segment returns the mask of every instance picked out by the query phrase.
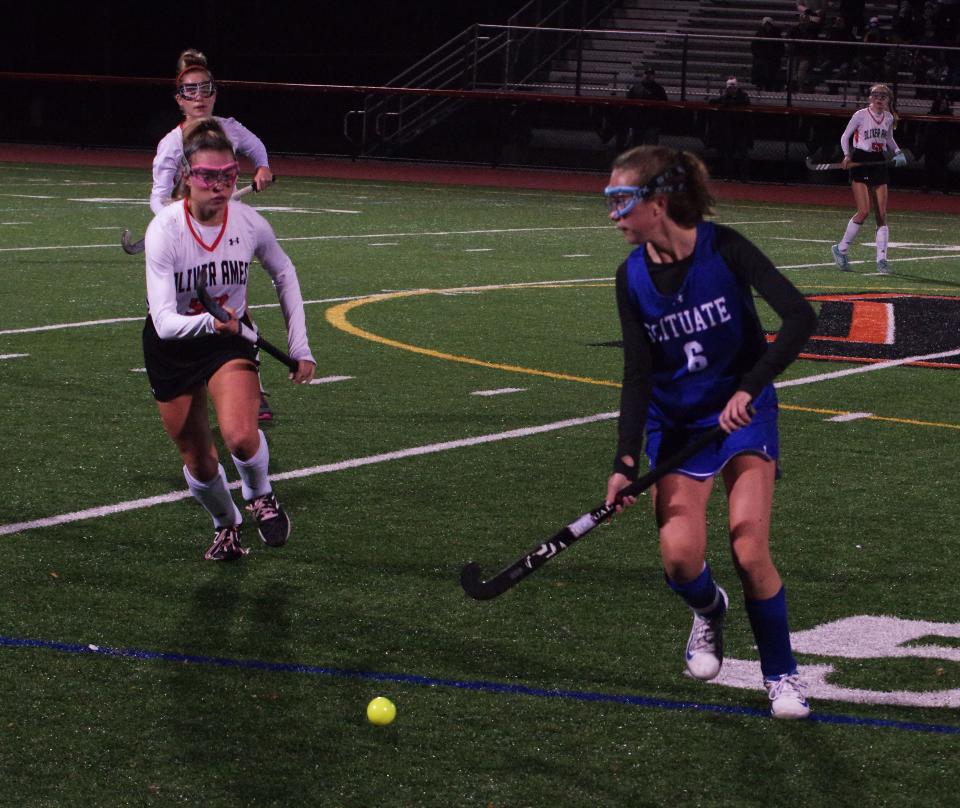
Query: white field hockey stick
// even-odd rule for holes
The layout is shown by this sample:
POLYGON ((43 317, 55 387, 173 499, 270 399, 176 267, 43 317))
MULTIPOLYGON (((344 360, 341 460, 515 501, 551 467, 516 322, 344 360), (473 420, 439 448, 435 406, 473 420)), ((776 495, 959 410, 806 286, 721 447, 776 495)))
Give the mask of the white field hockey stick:
MULTIPOLYGON (((137 241, 131 241, 131 234, 129 229, 125 229, 121 236, 121 244, 123 251, 130 255, 135 255, 144 252, 144 238, 137 241)), ((235 200, 239 199, 249 193, 253 192, 259 193, 252 181, 250 184, 235 191, 231 198, 235 200)), ((275 183, 279 179, 275 176, 270 184, 275 183)))
POLYGON ((891 159, 883 161, 867 162, 852 162, 845 166, 842 162, 822 163, 814 163, 809 156, 805 160, 807 169, 813 171, 827 171, 845 169, 849 169, 868 166, 894 165, 895 161, 891 159))

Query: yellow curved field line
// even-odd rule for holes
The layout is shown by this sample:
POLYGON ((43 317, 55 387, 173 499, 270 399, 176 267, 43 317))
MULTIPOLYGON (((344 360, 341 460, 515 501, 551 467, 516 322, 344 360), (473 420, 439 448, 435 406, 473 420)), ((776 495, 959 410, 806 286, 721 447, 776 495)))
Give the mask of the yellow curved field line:
MULTIPOLYGON (((616 382, 481 360, 414 345, 385 337, 358 327, 349 322, 346 315, 352 310, 368 304, 403 298, 433 294, 450 294, 521 288, 528 289, 597 286, 602 284, 519 284, 515 285, 476 286, 447 289, 423 289, 377 294, 342 303, 325 310, 326 320, 337 329, 366 340, 433 358, 493 369, 560 380, 617 388, 621 386, 620 382, 616 382)), ((960 430, 960 424, 955 424, 870 415, 862 419, 889 423, 960 430)), ((781 404, 780 408, 785 410, 835 416, 848 415, 849 411, 781 404)))
POLYGON ((326 311, 326 319, 335 327, 353 335, 370 341, 438 359, 505 371, 545 377, 557 380, 568 381, 620 388, 620 383, 506 364, 490 362, 413 345, 384 337, 362 329, 349 322, 346 315, 349 311, 367 304, 405 297, 429 294, 447 294, 459 292, 470 292, 504 287, 464 287, 456 289, 437 290, 425 289, 383 294, 362 298, 337 305, 326 311))

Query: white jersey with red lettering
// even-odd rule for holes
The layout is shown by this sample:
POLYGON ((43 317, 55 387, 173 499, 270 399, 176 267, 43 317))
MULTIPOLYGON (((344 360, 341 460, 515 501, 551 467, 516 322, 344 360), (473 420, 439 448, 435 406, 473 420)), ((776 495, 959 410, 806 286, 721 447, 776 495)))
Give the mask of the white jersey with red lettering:
MULTIPOLYGON (((154 214, 158 214, 170 201, 183 157, 182 123, 172 130, 159 142, 153 164, 153 184, 150 197, 150 206, 154 214)), ((247 128, 233 118, 216 117, 238 155, 246 156, 251 160, 256 168, 268 167, 268 155, 263 142, 247 128)))
POLYGON ((882 153, 888 149, 894 152, 901 151, 893 137, 894 119, 892 113, 885 110, 879 117, 868 107, 855 111, 841 137, 840 145, 845 156, 850 156, 853 149, 869 152, 882 153))
POLYGON ((256 211, 239 201, 228 202, 222 225, 203 226, 191 214, 185 200, 165 207, 153 220, 146 231, 145 248, 148 309, 159 338, 166 340, 184 339, 215 333, 213 316, 203 310, 196 293, 196 280, 201 273, 205 273, 209 294, 223 306, 231 308, 239 318, 246 312, 248 279, 252 261, 256 257, 273 281, 287 327, 289 355, 294 359, 314 361, 308 344, 303 302, 295 267, 281 248, 269 223, 256 211))

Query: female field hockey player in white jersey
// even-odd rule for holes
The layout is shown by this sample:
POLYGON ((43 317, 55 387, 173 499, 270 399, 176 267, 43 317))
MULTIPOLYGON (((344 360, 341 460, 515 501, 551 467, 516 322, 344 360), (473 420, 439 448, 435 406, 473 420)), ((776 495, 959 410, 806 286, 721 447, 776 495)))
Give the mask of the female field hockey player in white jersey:
MULTIPOLYGON (((718 423, 728 433, 722 442, 695 455, 651 488, 666 583, 694 612, 693 626, 685 651, 686 668, 693 677, 706 681, 719 675, 723 657, 723 627, 729 596, 714 580, 706 558, 707 533, 706 510, 715 475, 722 476, 728 501, 730 547, 745 599, 746 612, 759 650, 763 680, 775 718, 805 718, 809 713, 804 686, 792 654, 784 586, 770 555, 769 534, 774 486, 778 465, 778 407, 772 380, 794 360, 816 325, 816 314, 802 295, 751 242, 734 230, 703 219, 712 209, 706 168, 695 155, 662 147, 640 146, 617 157, 605 192, 612 219, 628 243, 636 246, 616 274, 616 294, 623 336, 624 370, 614 469, 607 482, 607 504, 637 475, 645 433, 647 455, 651 468, 718 423), (752 300, 754 289, 783 321, 776 338, 769 348, 752 300)), ((624 497, 621 506, 634 505, 637 497, 624 497)))
POLYGON ((273 280, 287 327, 289 355, 298 362, 298 370, 290 374, 291 381, 303 385, 312 379, 316 368, 307 340, 304 307, 295 268, 279 246, 270 225, 254 209, 231 199, 239 170, 232 144, 217 119, 208 118, 193 122, 183 131, 185 199, 162 209, 148 227, 145 238, 148 314, 142 335, 147 373, 165 430, 179 450, 189 491, 212 516, 216 535, 204 558, 220 561, 240 558, 249 551, 240 542, 241 514, 233 502, 211 433, 207 404, 208 393, 213 402, 220 433, 238 471, 242 494, 262 540, 269 546, 283 546, 290 534, 290 520, 276 499, 269 480, 269 453, 264 433, 258 429, 259 388, 255 346, 238 334, 240 321, 249 324, 246 296, 250 264, 255 256, 273 280), (232 316, 224 324, 203 310, 196 295, 196 278, 203 273, 210 293, 232 316))
MULTIPOLYGON (((180 170, 183 151, 183 127, 191 121, 212 116, 217 89, 205 55, 199 51, 188 49, 179 56, 177 67, 175 99, 185 120, 160 140, 153 163, 153 185, 150 198, 150 206, 154 214, 158 214, 173 198, 180 170)), ((233 118, 217 118, 237 153, 248 157, 255 166, 254 183, 259 191, 273 180, 265 145, 257 136, 233 118)))
POLYGON ((894 166, 901 167, 906 164, 906 157, 899 148, 893 136, 895 117, 889 108, 892 97, 891 89, 885 84, 875 84, 870 89, 868 106, 854 112, 839 141, 844 154, 843 163, 844 168, 850 167, 850 180, 857 211, 849 221, 841 241, 832 247, 833 260, 842 271, 849 271, 848 250, 873 207, 876 223, 876 257, 877 273, 884 275, 890 273, 887 257, 889 234, 887 223, 888 182, 887 151, 893 151, 894 166))
MULTIPOLYGON (((159 142, 153 164, 153 184, 150 197, 150 209, 157 214, 169 203, 180 196, 179 183, 183 153, 183 127, 191 121, 212 116, 217 89, 205 55, 197 50, 189 49, 182 52, 177 62, 176 89, 175 99, 184 117, 184 121, 172 130, 159 142)), ((254 184, 258 192, 273 181, 273 175, 269 167, 266 148, 259 138, 233 118, 217 118, 236 152, 249 158, 255 166, 254 184)), ((266 399, 266 393, 261 384, 261 393, 258 418, 262 421, 273 421, 273 412, 266 399)))

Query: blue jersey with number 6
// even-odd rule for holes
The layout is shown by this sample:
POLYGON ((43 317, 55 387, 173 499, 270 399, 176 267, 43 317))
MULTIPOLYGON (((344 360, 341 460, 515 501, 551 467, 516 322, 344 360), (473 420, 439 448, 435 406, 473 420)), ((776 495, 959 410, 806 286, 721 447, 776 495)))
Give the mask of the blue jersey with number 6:
MULTIPOLYGON (((715 247, 715 225, 709 221, 697 225, 697 239, 692 262, 682 285, 676 294, 663 294, 657 290, 650 276, 650 269, 656 272, 657 264, 648 264, 645 244, 634 250, 627 259, 627 277, 630 300, 640 313, 651 346, 653 373, 649 418, 664 428, 679 427, 704 428, 715 424, 719 413, 736 390, 743 374, 750 369, 766 348, 765 336, 755 309, 751 288, 732 273, 715 247)), ((755 400, 776 404, 771 384, 755 400)))

